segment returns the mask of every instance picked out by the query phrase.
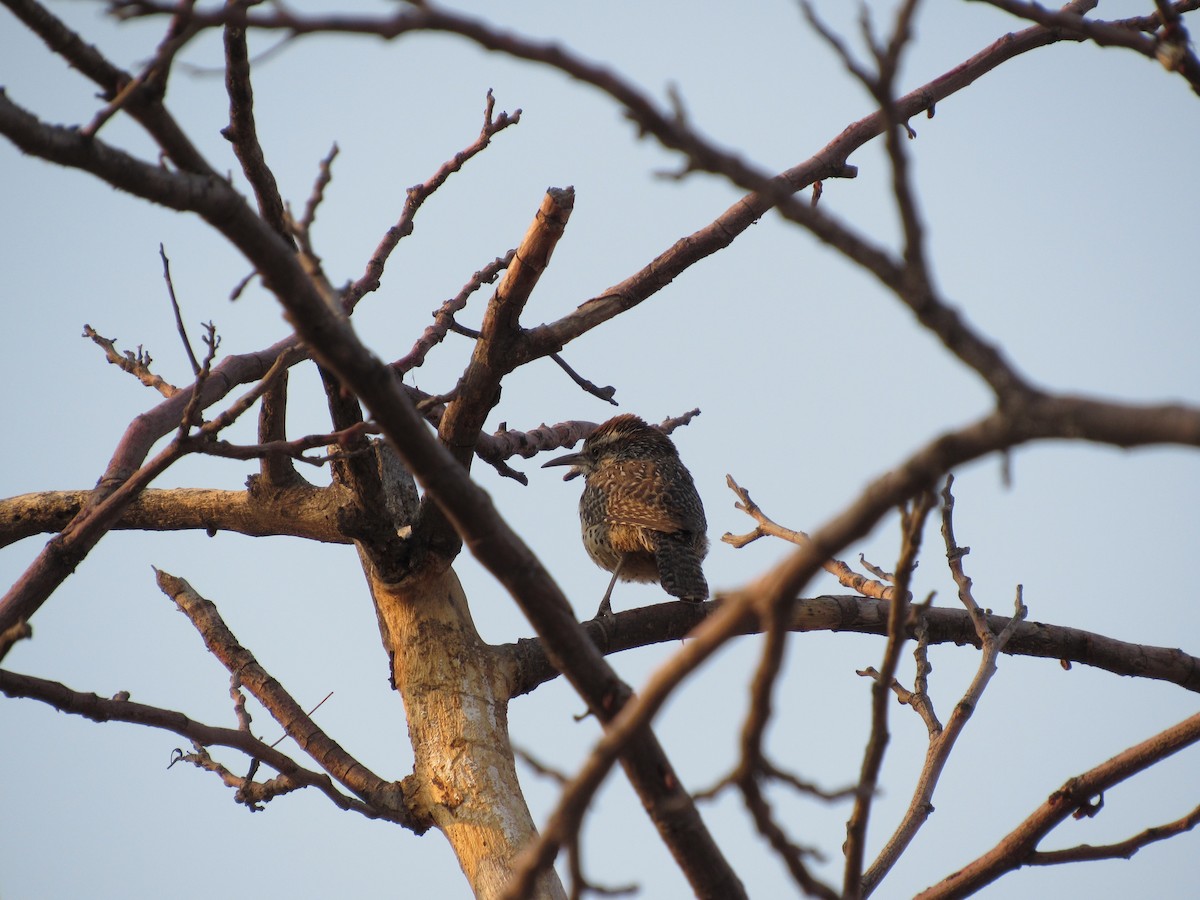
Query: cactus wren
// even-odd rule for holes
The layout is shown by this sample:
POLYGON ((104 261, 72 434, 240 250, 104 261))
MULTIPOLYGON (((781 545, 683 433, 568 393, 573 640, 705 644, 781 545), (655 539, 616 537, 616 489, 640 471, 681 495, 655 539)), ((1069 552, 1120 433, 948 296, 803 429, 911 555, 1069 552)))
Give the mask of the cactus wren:
POLYGON ((611 615, 610 598, 616 580, 658 582, 672 596, 695 602, 705 601, 710 593, 700 564, 708 550, 704 509, 692 478, 669 437, 633 414, 622 414, 600 425, 584 442, 580 451, 548 461, 542 467, 571 465, 564 481, 582 474, 586 484, 579 504, 583 542, 591 559, 613 575, 596 616, 611 615))

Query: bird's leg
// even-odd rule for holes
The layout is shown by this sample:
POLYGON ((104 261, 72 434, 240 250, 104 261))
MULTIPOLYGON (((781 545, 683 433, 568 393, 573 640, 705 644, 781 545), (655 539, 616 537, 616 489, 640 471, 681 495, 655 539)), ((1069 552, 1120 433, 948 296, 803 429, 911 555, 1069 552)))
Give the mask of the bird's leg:
POLYGON ((614 570, 608 586, 595 617, 596 618, 611 616, 612 612, 610 603, 611 595, 620 572, 624 564, 626 557, 622 556, 614 570))

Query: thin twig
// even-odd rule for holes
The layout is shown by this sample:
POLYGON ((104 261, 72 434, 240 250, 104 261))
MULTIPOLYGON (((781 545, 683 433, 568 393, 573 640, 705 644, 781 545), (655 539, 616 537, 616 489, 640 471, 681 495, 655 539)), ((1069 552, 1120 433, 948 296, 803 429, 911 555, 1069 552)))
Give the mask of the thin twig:
POLYGON ((812 852, 791 842, 778 822, 761 787, 760 775, 763 770, 763 737, 771 716, 773 695, 782 663, 787 632, 783 625, 784 608, 782 604, 771 604, 761 613, 765 639, 762 654, 751 685, 749 707, 741 735, 739 763, 733 777, 756 827, 782 860, 793 879, 805 894, 834 900, 840 895, 810 872, 805 860, 812 852))
POLYGON ((563 358, 560 353, 551 353, 550 358, 579 386, 588 393, 615 406, 619 405, 613 398, 617 389, 613 386, 600 387, 577 373, 563 358))
POLYGON ((1187 832, 1200 824, 1200 805, 1173 822, 1148 828, 1120 842, 1103 845, 1084 845, 1052 851, 1036 851, 1026 859, 1025 865, 1041 866, 1109 859, 1129 859, 1142 848, 1159 841, 1187 832))
POLYGON ((433 315, 435 323, 427 327, 405 356, 392 363, 392 367, 397 373, 402 375, 423 364, 430 350, 444 339, 448 332, 456 330, 454 316, 465 307, 471 295, 485 284, 493 283, 501 271, 509 266, 517 250, 511 249, 503 256, 497 258, 473 274, 471 278, 455 296, 445 301, 433 315))
POLYGON ((154 56, 135 77, 129 78, 110 100, 79 133, 89 137, 95 137, 103 126, 127 104, 135 94, 153 87, 160 97, 165 94, 167 76, 176 55, 199 30, 189 25, 195 0, 184 0, 172 17, 167 32, 157 48, 154 56))
MULTIPOLYGON (((333 696, 333 692, 331 690, 325 697, 309 710, 307 711, 307 715, 310 717, 327 701, 333 696)), ((286 739, 289 735, 286 732, 269 746, 273 748, 276 747, 286 739)))
POLYGON ((382 780, 333 741, 286 691, 237 640, 223 620, 214 604, 197 593, 185 580, 156 569, 156 577, 159 587, 193 623, 209 651, 232 673, 237 672, 241 682, 266 709, 290 737, 337 781, 356 794, 375 803, 390 803, 392 812, 407 825, 420 827, 411 820, 401 797, 382 780))
MULTIPOLYGON (((721 541, 739 549, 764 536, 774 536, 799 546, 811 543, 811 538, 804 532, 787 528, 773 521, 750 496, 747 490, 742 487, 727 473, 726 484, 739 500, 733 505, 754 519, 757 524, 754 530, 741 536, 726 532, 721 541)), ((895 595, 896 587, 868 579, 856 573, 845 562, 835 559, 825 562, 822 567, 825 571, 835 576, 843 586, 867 596, 890 601, 895 595)))
MULTIPOLYGON (((965 573, 962 561, 969 549, 958 546, 954 536, 953 523, 954 498, 952 493, 953 477, 948 475, 942 491, 942 534, 951 574, 959 588, 959 597, 971 618, 982 652, 975 675, 953 710, 944 728, 938 722, 927 692, 928 659, 918 644, 918 681, 915 692, 908 702, 921 714, 929 732, 929 741, 924 762, 907 810, 891 836, 863 877, 864 897, 875 890, 913 840, 932 812, 934 794, 942 772, 966 725, 981 702, 986 689, 997 670, 999 658, 1028 612, 1023 602, 1022 590, 1018 585, 1014 614, 997 632, 993 632, 987 615, 982 612, 973 596, 971 579, 965 573)), ((928 639, 928 623, 923 621, 918 627, 924 644, 928 639)))
POLYGON ((364 295, 378 289, 387 260, 400 241, 412 232, 416 214, 422 205, 451 175, 460 170, 465 163, 488 146, 492 137, 512 125, 519 124, 522 110, 518 109, 511 114, 505 112, 495 115, 495 101, 491 88, 486 95, 484 122, 477 139, 441 166, 429 179, 408 189, 407 196, 400 218, 386 233, 369 260, 364 274, 345 291, 341 299, 345 311, 349 313, 364 295))
POLYGON ((160 242, 159 249, 160 256, 163 266, 163 276, 167 286, 169 296, 178 332, 185 348, 194 376, 198 376, 201 370, 201 366, 191 345, 183 320, 181 310, 173 284, 169 260, 165 253, 164 245, 160 242))
POLYGON ((161 729, 180 735, 203 747, 222 746, 237 750, 254 759, 259 759, 282 774, 286 774, 300 785, 312 786, 323 793, 341 809, 357 812, 370 818, 385 818, 397 822, 396 816, 385 807, 374 805, 339 791, 327 775, 300 767, 291 758, 260 741, 246 730, 211 726, 196 721, 180 712, 128 700, 128 693, 123 691, 110 700, 93 693, 77 692, 58 682, 0 669, 0 691, 10 697, 25 697, 45 703, 62 712, 87 718, 96 722, 125 722, 161 729))
POLYGON ((867 829, 872 804, 878 790, 878 781, 889 736, 888 729, 889 691, 894 680, 902 647, 907 638, 910 608, 909 587, 920 547, 925 520, 935 501, 931 492, 925 490, 914 499, 911 508, 901 511, 902 546, 897 565, 897 595, 890 603, 887 640, 879 671, 872 686, 871 726, 861 765, 861 772, 853 809, 847 822, 847 836, 844 849, 846 859, 843 895, 847 898, 857 898, 864 895, 863 866, 867 829))
POLYGON ((332 165, 339 152, 338 145, 335 141, 328 154, 319 162, 318 175, 314 182, 312 190, 307 200, 302 218, 296 224, 299 230, 307 236, 311 233, 312 226, 315 221, 316 213, 324 197, 325 190, 332 179, 332 165))
POLYGON ((166 381, 160 376, 151 372, 150 367, 153 361, 152 357, 139 346, 137 352, 127 351, 120 353, 115 348, 116 339, 107 339, 99 334, 89 325, 85 324, 82 336, 90 339, 105 350, 106 358, 108 362, 138 378, 143 384, 156 390, 166 398, 172 397, 179 393, 180 389, 166 381))

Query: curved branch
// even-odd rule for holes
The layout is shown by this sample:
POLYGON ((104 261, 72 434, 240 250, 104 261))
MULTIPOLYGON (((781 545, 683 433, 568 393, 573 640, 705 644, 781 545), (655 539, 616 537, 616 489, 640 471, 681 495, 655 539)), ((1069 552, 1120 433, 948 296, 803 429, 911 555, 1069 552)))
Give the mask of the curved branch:
MULTIPOLYGON (((951 351, 982 376, 1000 396, 1027 387, 995 347, 969 330, 957 312, 932 297, 927 285, 909 284, 903 264, 835 219, 793 196, 815 181, 854 174, 845 162, 852 152, 884 132, 889 118, 902 121, 925 111, 1014 56, 1057 42, 1082 40, 1080 34, 1037 25, 1006 36, 939 77, 897 99, 886 111, 878 111, 854 123, 809 160, 773 177, 691 130, 681 116, 663 110, 632 84, 604 66, 579 57, 555 43, 537 41, 448 10, 425 5, 383 17, 343 15, 302 16, 283 9, 247 15, 247 27, 284 31, 296 36, 323 33, 372 34, 388 40, 419 31, 454 33, 487 49, 550 67, 592 86, 614 99, 643 133, 651 134, 665 147, 685 153, 688 169, 718 173, 750 193, 706 228, 680 240, 636 274, 589 300, 563 319, 528 331, 528 348, 531 359, 559 351, 569 341, 639 303, 662 288, 685 269, 726 246, 772 207, 863 267, 903 298, 951 351)), ((133 0, 115 5, 119 14, 128 17, 169 14, 176 10, 166 4, 133 0)), ((222 27, 231 17, 228 11, 193 12, 190 22, 196 28, 222 27)), ((1083 10, 1095 4, 1079 1, 1073 5, 1083 10)))
POLYGON ((1190 47, 1187 32, 1179 22, 1180 14, 1200 7, 1195 0, 1173 3, 1160 2, 1158 6, 1167 13, 1168 22, 1160 12, 1144 17, 1114 22, 1098 21, 1085 18, 1080 11, 1069 8, 1055 10, 1019 0, 985 0, 988 4, 1046 27, 1064 31, 1074 40, 1086 40, 1102 47, 1119 47, 1131 50, 1149 59, 1158 61, 1165 69, 1178 73, 1188 82, 1194 93, 1200 95, 1200 62, 1190 47), (1161 28, 1162 32, 1152 35, 1143 33, 1161 28))
POLYGON ((183 713, 119 698, 107 699, 93 693, 77 692, 58 682, 0 669, 0 689, 6 696, 33 699, 47 704, 62 712, 81 716, 96 722, 116 721, 149 726, 172 732, 204 746, 222 746, 232 748, 266 764, 299 784, 317 788, 341 809, 358 812, 370 818, 382 818, 411 826, 389 810, 346 795, 337 790, 328 775, 305 769, 285 754, 256 738, 249 731, 207 725, 193 720, 183 713))
MULTIPOLYGON (((4 5, 52 50, 101 88, 104 97, 114 101, 134 80, 130 74, 113 65, 91 44, 86 42, 40 4, 31 0, 3 0, 4 5)), ((162 104, 162 83, 165 72, 150 83, 140 82, 122 97, 121 107, 151 135, 163 151, 178 168, 185 171, 209 175, 216 174, 162 104)), ((175 9, 167 14, 174 19, 179 10, 175 9)), ((173 21, 173 29, 181 24, 173 21)))
POLYGON ((990 851, 959 871, 918 895, 918 900, 947 900, 970 895, 1006 873, 1024 865, 1035 855, 1038 843, 1067 818, 1091 815, 1096 811, 1095 798, 1114 786, 1173 754, 1200 741, 1200 713, 1128 749, 1079 776, 1070 779, 1050 796, 1039 808, 990 851))
POLYGON ((1084 845, 1053 851, 1036 851, 1026 861, 1026 865, 1048 866, 1083 861, 1091 861, 1109 859, 1130 859, 1142 848, 1193 829, 1200 823, 1200 805, 1186 814, 1171 822, 1156 826, 1152 826, 1120 842, 1104 845, 1084 845))

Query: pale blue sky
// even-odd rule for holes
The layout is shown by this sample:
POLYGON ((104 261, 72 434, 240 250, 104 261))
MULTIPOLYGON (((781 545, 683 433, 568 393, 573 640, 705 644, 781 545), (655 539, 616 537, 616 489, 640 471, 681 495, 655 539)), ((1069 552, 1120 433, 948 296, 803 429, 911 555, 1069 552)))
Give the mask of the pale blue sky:
MULTIPOLYGON (((1200 401, 1195 210, 1200 207, 1200 103, 1181 80, 1131 53, 1064 43, 1017 58, 941 104, 910 145, 937 283, 980 331, 1003 345, 1023 373, 1042 386, 1142 401, 1200 401)), ((524 116, 429 201, 354 323, 377 354, 394 360, 474 271, 519 242, 547 186, 575 185, 575 214, 525 314, 528 324, 555 319, 713 219, 741 195, 713 177, 656 178, 679 161, 633 133, 611 101, 561 76, 443 37, 415 36, 394 44, 349 38, 300 41, 255 68, 259 132, 285 198, 300 206, 331 143, 342 148, 314 235, 333 281, 356 278, 412 186, 476 136, 488 87, 502 109, 524 108, 524 116)), ((655 420, 698 406, 704 413, 675 438, 706 503, 713 547, 706 569, 716 590, 742 584, 788 552, 766 540, 735 552, 718 537, 750 529, 723 483, 728 471, 781 523, 812 531, 923 441, 985 412, 989 394, 889 296, 798 229, 770 216, 647 302, 565 349, 567 361, 593 382, 616 385, 621 408, 655 420)), ((4 900, 52 897, 361 896, 468 896, 446 842, 340 812, 312 792, 289 796, 250 816, 211 775, 166 765, 178 737, 124 725, 94 725, 29 701, 0 701, 0 804, 6 811, 0 882, 4 900)), ((0 340, 8 439, 0 495, 93 485, 128 422, 157 399, 79 337, 85 322, 129 349, 143 343, 168 381, 187 380, 156 254, 164 242, 189 328, 213 319, 229 354, 263 348, 287 332, 276 303, 255 285, 235 304, 226 299, 248 266, 196 219, 148 207, 81 174, 61 171, 0 145, 0 254, 9 324, 0 340)), ((120 690, 213 724, 233 724, 226 674, 154 584, 151 565, 184 577, 218 604, 236 634, 303 704, 334 694, 318 715, 327 731, 388 779, 411 770, 406 729, 353 549, 233 536, 110 534, 34 619, 35 639, 15 647, 5 666, 108 696, 120 690)), ((958 533, 981 604, 1008 612, 1018 582, 1034 619, 1200 654, 1200 613, 1189 590, 1200 512, 1200 456, 1172 449, 1125 452, 1059 443, 1016 450, 1008 489, 993 458, 958 472, 958 533)), ((762 165, 780 169, 808 157, 872 107, 786 1, 732 13, 730 5, 508 3, 461 5, 620 69, 660 100, 674 84, 704 132, 762 165)), ((984 852, 1066 779, 1196 711, 1196 697, 1177 688, 1039 660, 1005 658, 941 782, 933 818, 877 896, 907 897, 984 852)), ((879 639, 810 633, 792 638, 769 747, 779 765, 834 788, 855 780, 868 721, 868 684, 853 671, 880 661, 879 639)), ((659 719, 658 732, 690 788, 705 788, 729 769, 759 642, 746 638, 688 683, 659 719)), ((529 488, 477 467, 481 482, 586 617, 608 582, 577 541, 577 485, 520 460, 529 488)), ((1190 834, 1121 861, 1011 874, 983 897, 1193 895, 1197 838, 1190 834)), ((640 882, 647 898, 684 896, 687 888, 619 774, 610 779, 587 823, 586 871, 603 883, 640 882)), ((1182 815, 1196 805, 1194 749, 1111 793, 1099 818, 1065 826, 1046 846, 1108 842, 1182 815)), ((86 123, 99 107, 94 88, 48 53, 0 12, 0 82, 13 100, 58 123, 86 123)), ((1020 23, 977 3, 927 3, 901 84, 905 91, 944 72, 1020 23)), ((226 122, 219 39, 210 35, 190 45, 172 79, 168 103, 216 168, 238 169, 219 130, 226 122)), ((563 770, 573 772, 597 735, 567 686, 555 683, 511 705, 514 740, 563 770)), ((605 417, 614 412, 543 361, 511 377, 489 427, 605 417)), ((827 183, 822 205, 893 247, 897 230, 885 157, 875 144, 853 156, 859 178, 827 183)), ((784 869, 764 848, 735 797, 723 797, 705 815, 754 898, 793 894, 784 869)), ((925 747, 924 725, 898 707, 870 844, 878 848, 904 808, 925 747)), ((128 69, 152 55, 162 25, 111 25, 97 3, 53 3, 52 8, 128 69)), ((792 839, 825 851, 834 881, 847 810, 771 792, 792 839)), ((499 643, 531 633, 508 597, 472 559, 457 565, 483 637, 499 643)), ((970 648, 936 648, 932 692, 945 719, 978 659, 970 648)), ((187 459, 159 484, 240 488, 252 465, 187 459)), ((449 390, 471 347, 453 335, 413 376, 424 390, 449 390)), ((291 389, 294 434, 327 429, 316 378, 297 371, 291 389)), ((915 590, 955 604, 932 528, 915 590)), ((850 551, 891 569, 898 544, 891 521, 850 551)), ((635 687, 673 647, 667 645, 612 658, 635 687)), ((0 580, 10 584, 44 544, 36 537, 0 553, 0 580)), ((550 810, 555 788, 522 769, 535 820, 550 810)), ((150 146, 119 116, 100 135, 145 156, 150 146)), ((656 586, 621 585, 617 610, 663 599, 656 586)), ((818 5, 837 27, 854 27, 848 3, 818 5)), ((1102 3, 1106 17, 1147 13, 1148 3, 1102 3)), ((272 737, 278 729, 260 709, 255 730, 272 737)), ((823 579, 807 593, 842 591, 823 579)), ((478 321, 479 296, 461 319, 478 321)))

